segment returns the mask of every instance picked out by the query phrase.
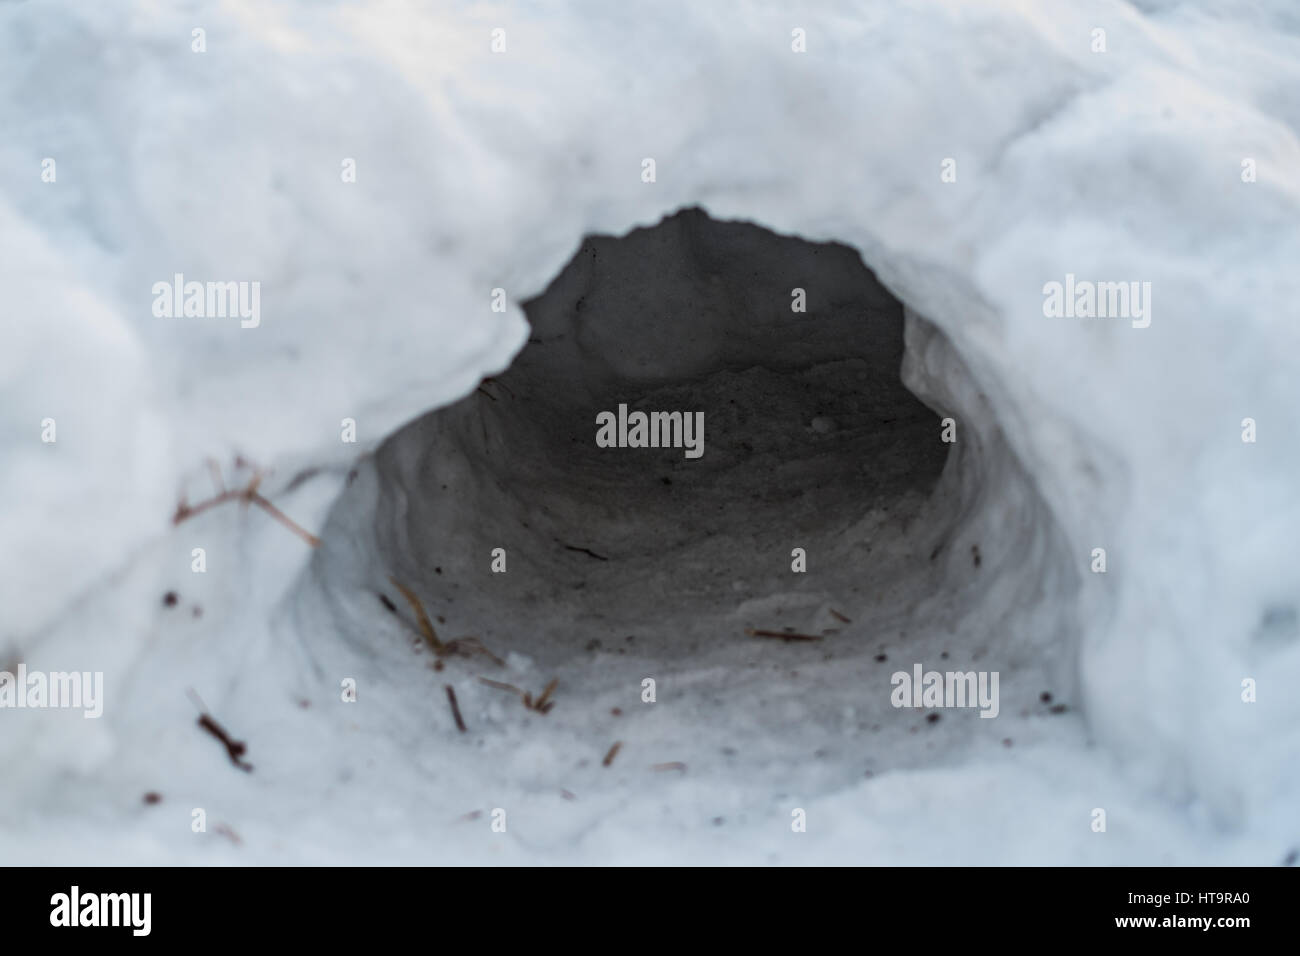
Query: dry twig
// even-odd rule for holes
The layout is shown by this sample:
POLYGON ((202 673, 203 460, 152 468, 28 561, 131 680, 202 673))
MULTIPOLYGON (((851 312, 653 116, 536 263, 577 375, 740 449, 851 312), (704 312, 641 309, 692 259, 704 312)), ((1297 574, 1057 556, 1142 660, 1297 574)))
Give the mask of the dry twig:
POLYGON ((416 594, 390 575, 389 580, 399 591, 411 607, 415 614, 419 632, 438 657, 454 654, 470 657, 475 655, 484 656, 490 659, 498 666, 504 666, 505 662, 490 651, 476 637, 463 637, 447 642, 439 639, 422 602, 416 594))
POLYGON ((244 742, 235 740, 228 733, 207 711, 202 701, 191 687, 187 692, 200 711, 200 716, 197 721, 198 725, 215 737, 224 745, 231 760, 239 769, 250 772, 254 769, 252 765, 241 759, 248 749, 244 742))
POLYGON ((551 695, 558 685, 558 678, 552 679, 546 686, 539 697, 535 701, 530 693, 523 691, 514 685, 503 682, 493 680, 480 676, 478 681, 493 688, 513 693, 520 698, 525 708, 544 714, 548 713, 554 706, 554 701, 550 700, 551 695))
POLYGON ((462 717, 454 690, 451 685, 445 685, 445 689, 456 725, 459 731, 463 733, 467 732, 467 728, 462 717))
POLYGON ((622 746, 622 741, 616 741, 611 747, 603 759, 602 764, 605 767, 609 767, 612 763, 622 746))
POLYGON ((177 525, 184 521, 225 502, 237 500, 246 505, 250 503, 258 506, 312 547, 319 547, 320 540, 288 517, 257 491, 263 477, 261 473, 256 474, 245 488, 226 490, 221 482, 219 472, 213 471, 213 481, 221 490, 216 495, 192 507, 183 499, 178 503, 172 524, 177 525))
POLYGON ((752 637, 779 639, 787 642, 802 641, 820 641, 822 636, 804 634, 792 632, 784 632, 746 628, 745 633, 752 637))

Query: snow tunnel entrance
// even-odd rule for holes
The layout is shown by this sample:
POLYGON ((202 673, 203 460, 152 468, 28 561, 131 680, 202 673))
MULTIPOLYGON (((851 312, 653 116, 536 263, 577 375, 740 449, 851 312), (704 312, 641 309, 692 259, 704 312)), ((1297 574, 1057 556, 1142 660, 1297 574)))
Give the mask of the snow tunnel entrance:
POLYGON ((645 614, 710 618, 734 610, 737 602, 842 578, 866 589, 892 575, 907 541, 902 528, 920 511, 940 476, 947 454, 938 417, 901 383, 904 310, 848 246, 780 236, 749 223, 719 222, 692 208, 622 237, 589 237, 545 293, 523 304, 533 332, 509 369, 457 404, 427 416, 380 451, 378 469, 404 478, 406 516, 379 523, 393 532, 384 550, 415 561, 400 570, 435 593, 430 604, 476 635, 507 606, 559 615, 568 628, 593 626, 592 641, 634 629, 645 614))
POLYGON ((562 675, 570 686, 622 688, 645 673, 682 666, 720 705, 728 692, 787 698, 785 717, 823 708, 822 721, 875 729, 926 715, 890 707, 891 674, 915 666, 1044 674, 1023 682, 1026 702, 1052 687, 1058 699, 1074 690, 1068 596, 1078 584, 1054 521, 946 336, 888 292, 848 245, 807 241, 688 209, 621 237, 591 236, 545 291, 524 304, 531 336, 508 369, 457 403, 429 412, 386 439, 333 509, 311 575, 349 642, 369 658, 425 651, 405 588, 418 597, 442 639, 473 636, 496 655, 562 675), (940 413, 957 416, 958 441, 946 443, 940 413), (788 694, 770 682, 773 668, 790 678, 788 694))

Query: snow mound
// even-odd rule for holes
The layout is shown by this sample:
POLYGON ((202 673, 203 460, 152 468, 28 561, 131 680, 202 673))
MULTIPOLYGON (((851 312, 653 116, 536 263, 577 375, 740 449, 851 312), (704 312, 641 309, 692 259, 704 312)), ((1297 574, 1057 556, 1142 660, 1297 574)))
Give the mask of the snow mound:
MULTIPOLYGON (((105 713, 0 709, 0 854, 6 862, 1276 862, 1300 839, 1300 24, 1289 3, 1027 5, 927 2, 846 13, 750 8, 744 17, 677 2, 650 18, 574 3, 549 13, 461 7, 440 12, 406 4, 199 4, 169 11, 136 2, 0 6, 0 264, 11 314, 0 327, 0 659, 29 669, 103 671, 105 713), (526 592, 495 617, 448 621, 504 656, 499 679, 537 694, 565 666, 555 705, 545 716, 480 681, 480 662, 451 657, 440 673, 412 649, 411 609, 397 593, 375 593, 400 572, 433 607, 447 585, 428 579, 420 510, 436 507, 426 488, 396 489, 438 462, 461 462, 452 521, 508 522, 509 510, 483 511, 551 489, 506 462, 471 467, 469 406, 526 442, 544 415, 508 413, 476 391, 485 376, 525 375, 529 331, 522 304, 540 296, 588 236, 622 236, 692 206, 723 222, 855 249, 906 316, 901 381, 960 436, 931 491, 851 514, 853 534, 897 545, 899 592, 829 637, 854 652, 828 659, 797 644, 748 640, 742 627, 802 614, 800 626, 831 630, 851 585, 845 558, 819 582, 736 589, 725 633, 684 625, 691 601, 658 600, 676 631, 615 603, 639 627, 590 650, 563 644, 560 580, 600 578, 600 561, 572 551, 537 582, 545 612, 533 643, 520 631, 526 592), (1002 714, 878 710, 889 677, 874 654, 1003 669, 1002 714), (260 284, 262 320, 157 317, 154 286, 176 276, 260 284), (1047 318, 1044 285, 1078 281, 1150 283, 1149 326, 1125 318, 1047 318), (208 458, 226 488, 264 471, 259 494, 318 535, 318 550, 261 508, 229 502, 172 525, 178 498, 194 505, 214 492, 208 458), (188 687, 248 750, 251 774, 197 727, 188 687), (458 733, 442 688, 450 683, 469 731, 458 733), (426 439, 463 433, 460 456, 426 439), (653 706, 641 703, 641 679, 659 685, 653 706), (1107 834, 1092 832, 1093 808, 1106 808, 1107 834), (807 53, 792 50, 792 30, 806 31, 807 53), (191 831, 192 809, 207 813, 204 833, 191 831)), ((650 324, 618 330, 628 375, 638 358, 708 355, 690 334, 666 340, 650 324)), ((771 393, 773 411, 803 412, 790 383, 742 373, 699 395, 771 393)))

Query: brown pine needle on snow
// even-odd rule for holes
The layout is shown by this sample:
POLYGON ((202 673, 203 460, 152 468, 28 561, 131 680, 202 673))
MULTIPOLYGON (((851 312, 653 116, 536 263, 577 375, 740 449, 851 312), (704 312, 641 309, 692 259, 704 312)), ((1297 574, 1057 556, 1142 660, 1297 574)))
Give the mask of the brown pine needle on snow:
POLYGON ((439 658, 449 654, 460 654, 464 656, 478 655, 487 657, 498 666, 505 666, 505 662, 490 651, 476 637, 462 637, 445 643, 439 639, 421 600, 415 593, 390 575, 389 579, 410 605, 416 616, 419 632, 439 658))
POLYGON ((505 667, 505 662, 484 646, 478 638, 470 636, 455 639, 445 644, 447 654, 460 654, 466 657, 476 655, 487 657, 498 667, 505 667))
POLYGON ((821 641, 821 636, 798 633, 746 628, 745 633, 752 637, 779 639, 787 642, 802 641, 821 641))
POLYGON ((522 699, 525 693, 517 687, 504 682, 497 681, 480 676, 478 679, 482 683, 493 688, 514 693, 522 699))
POLYGON ((451 685, 444 685, 446 693, 455 722, 458 729, 462 733, 467 732, 467 728, 462 717, 454 690, 451 685))
MULTIPOLYGON (((554 705, 549 699, 558 684, 558 678, 553 678, 546 686, 540 696, 532 705, 532 709, 544 714, 554 705)), ((525 703, 527 707, 527 701, 525 703)))
POLYGON ((441 656, 445 652, 445 646, 438 637, 420 599, 416 594, 390 575, 389 580, 399 591, 411 606, 416 616, 420 633, 435 652, 441 656))
POLYGON ((554 702, 550 700, 550 696, 558 685, 558 678, 553 678, 547 685, 539 697, 535 701, 530 694, 511 684, 493 680, 480 676, 478 681, 493 688, 513 693, 520 698, 526 708, 544 714, 548 713, 554 706, 554 702))

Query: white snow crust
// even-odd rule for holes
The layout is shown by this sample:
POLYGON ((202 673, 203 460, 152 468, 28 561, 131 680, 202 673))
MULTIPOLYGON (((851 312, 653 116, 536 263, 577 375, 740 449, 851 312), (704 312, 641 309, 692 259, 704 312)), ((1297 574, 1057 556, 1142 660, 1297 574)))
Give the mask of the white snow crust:
MULTIPOLYGON (((105 711, 0 710, 0 863, 871 863, 1277 864, 1300 840, 1300 563, 1300 376, 1300 15, 1291 2, 660 4, 183 3, 0 3, 0 274, 9 304, 0 325, 0 666, 105 672, 105 711), (381 493, 372 453, 401 426, 464 397, 508 366, 529 335, 520 303, 544 291, 588 234, 622 235, 690 206, 787 235, 851 245, 909 311, 903 382, 964 429, 935 499, 961 546, 900 599, 933 626, 900 644, 850 627, 834 639, 888 644, 889 668, 817 662, 795 645, 745 643, 739 624, 771 609, 737 598, 735 639, 669 655, 599 654, 515 635, 500 679, 535 691, 559 674, 555 710, 542 717, 475 679, 481 667, 453 658, 440 673, 410 651, 410 631, 374 598, 364 495, 381 493), (964 665, 979 650, 1002 671, 1002 715, 871 729, 895 661, 936 663, 942 650, 964 665), (262 324, 153 316, 151 286, 174 275, 261 282, 262 324), (1043 317, 1043 286, 1066 276, 1152 282, 1152 323, 1043 317), (209 457, 232 487, 267 469, 261 492, 325 543, 316 553, 259 509, 231 503, 172 526, 176 502, 210 495, 209 457), (245 774, 197 726, 188 687, 248 750, 245 774), (457 734, 442 689, 454 683, 469 732, 457 734), (1048 686, 1072 709, 1052 716, 1038 699, 1048 686), (641 703, 640 678, 657 678, 659 702, 641 703), (359 445, 340 442, 341 419, 356 419, 359 445), (977 540, 987 555, 976 579, 966 554, 977 540), (357 703, 339 701, 341 678, 357 680, 357 703), (1095 547, 1107 549, 1107 574, 1088 571, 1095 547), (57 420, 57 443, 40 441, 42 419, 57 420), (807 811, 807 833, 791 832, 791 809, 807 811), (190 572, 194 547, 206 549, 207 573, 190 572), (208 832, 191 832, 192 809, 206 809, 208 832), (807 53, 791 52, 793 28, 807 30, 807 53), (40 181, 43 158, 57 160, 57 182, 40 181), (946 157, 957 159, 957 182, 939 181, 946 157), (1107 833, 1090 829, 1093 808, 1107 810, 1107 833), (642 158, 656 159, 657 181, 641 182, 642 158), (1257 681, 1257 703, 1241 702, 1244 678, 1257 681), (496 287, 509 294, 504 315, 489 308, 496 287), (1240 440, 1245 417, 1257 421, 1258 442, 1240 440), (1106 30, 1107 52, 1091 52, 1093 28, 1106 30), (343 159, 356 159, 357 182, 340 180, 343 159), (193 28, 206 29, 206 53, 191 51, 193 28)), ((805 605, 820 624, 833 593, 805 605)))

